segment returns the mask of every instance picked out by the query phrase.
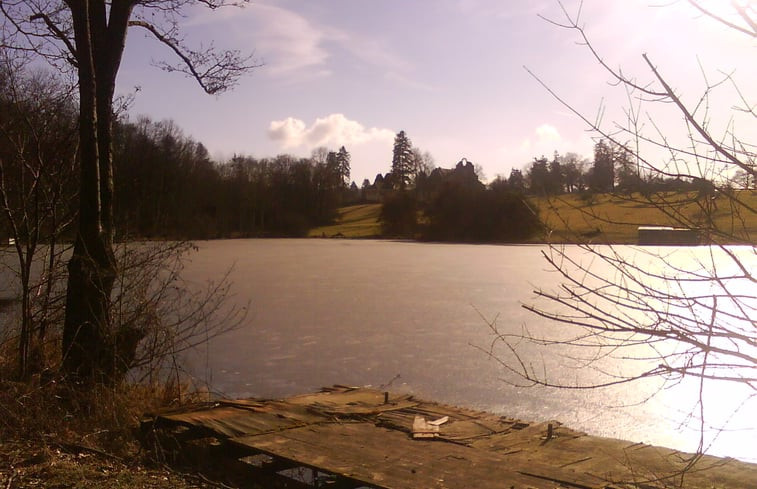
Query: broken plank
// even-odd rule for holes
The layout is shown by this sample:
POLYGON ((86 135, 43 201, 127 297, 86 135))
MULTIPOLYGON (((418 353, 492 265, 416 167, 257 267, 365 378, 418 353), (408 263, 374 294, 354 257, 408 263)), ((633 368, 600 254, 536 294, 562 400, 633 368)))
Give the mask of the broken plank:
MULTIPOLYGON (((494 453, 448 443, 420 443, 409 438, 403 433, 375 426, 371 423, 352 423, 348 424, 331 424, 305 427, 274 434, 238 437, 228 441, 233 444, 240 444, 273 456, 280 456, 320 470, 363 482, 368 485, 388 489, 437 488, 458 488, 475 487, 483 489, 508 487, 542 489, 554 489, 554 482, 514 471, 506 459, 494 453)), ((569 488, 585 487, 565 485, 569 488)))

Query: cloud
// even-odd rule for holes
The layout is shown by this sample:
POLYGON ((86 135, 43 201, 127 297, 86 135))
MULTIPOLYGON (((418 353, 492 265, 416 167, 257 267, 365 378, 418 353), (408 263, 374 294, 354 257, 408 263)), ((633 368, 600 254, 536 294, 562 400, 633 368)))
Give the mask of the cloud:
POLYGON ((383 38, 356 28, 356 24, 320 16, 301 7, 284 7, 272 0, 259 0, 242 8, 231 8, 210 12, 205 9, 197 9, 182 26, 196 29, 218 41, 219 45, 248 46, 253 47, 256 60, 263 64, 260 73, 287 84, 300 84, 345 74, 346 69, 366 69, 394 84, 418 90, 430 90, 434 88, 412 78, 416 67, 407 60, 403 54, 392 48, 391 38, 383 38))
POLYGON ((327 37, 326 31, 317 26, 301 15, 296 13, 276 6, 261 4, 257 4, 248 10, 254 11, 257 18, 258 31, 255 36, 256 52, 264 53, 264 58, 269 73, 276 76, 290 74, 318 67, 317 73, 321 75, 328 75, 328 71, 322 68, 330 57, 323 44, 327 37))
POLYGON ((337 59, 332 55, 338 52, 335 47, 348 53, 358 62, 388 71, 409 72, 413 67, 401 56, 392 51, 382 41, 368 37, 359 32, 348 32, 332 26, 318 23, 295 12, 278 7, 268 5, 256 4, 261 8, 262 14, 261 32, 256 37, 256 47, 259 52, 273 53, 269 72, 275 76, 297 73, 312 76, 327 76, 345 62, 345 58, 337 59))
POLYGON ((410 73, 414 67, 405 58, 391 49, 386 42, 360 31, 334 27, 335 19, 321 19, 280 6, 269 0, 260 0, 241 9, 224 9, 211 15, 206 12, 200 12, 187 21, 185 25, 200 28, 215 28, 214 37, 229 37, 228 41, 234 45, 252 45, 256 56, 263 64, 262 73, 293 82, 299 82, 331 76, 346 63, 368 65, 386 72, 410 73))
POLYGON ((529 137, 522 141, 520 147, 522 153, 539 153, 539 155, 550 154, 555 150, 559 150, 562 145, 563 139, 558 130, 552 125, 544 123, 539 126, 534 130, 533 139, 529 137))
POLYGON ((264 63, 263 72, 276 77, 296 75, 310 79, 314 76, 323 76, 331 74, 326 67, 330 54, 323 44, 334 36, 328 29, 320 26, 298 13, 275 5, 262 2, 257 2, 242 8, 234 8, 222 9, 211 14, 204 9, 189 19, 183 26, 207 30, 211 28, 213 37, 235 45, 249 45, 254 47, 255 57, 264 63))
POLYGON ((285 149, 300 148, 311 149, 321 146, 334 147, 343 145, 347 146, 375 142, 391 142, 395 135, 393 130, 372 127, 368 129, 360 123, 349 119, 344 114, 334 113, 322 118, 317 118, 313 124, 308 127, 304 121, 291 117, 281 120, 272 121, 269 125, 268 133, 269 138, 279 143, 285 149))
POLYGON ((537 137, 537 141, 540 143, 559 143, 562 139, 562 138, 559 132, 554 126, 547 124, 543 124, 536 128, 535 133, 537 137))

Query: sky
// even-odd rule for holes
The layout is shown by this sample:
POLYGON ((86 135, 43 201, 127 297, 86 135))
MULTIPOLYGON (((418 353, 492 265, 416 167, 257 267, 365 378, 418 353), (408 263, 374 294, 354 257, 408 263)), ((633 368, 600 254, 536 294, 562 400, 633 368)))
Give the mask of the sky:
MULTIPOLYGON (((594 136, 579 117, 542 87, 536 76, 574 109, 592 119, 600 112, 606 125, 624 119, 629 97, 599 65, 575 33, 544 20, 565 21, 558 0, 259 0, 241 8, 187 9, 180 28, 191 47, 212 44, 249 53, 262 65, 243 78, 234 90, 218 96, 207 96, 193 80, 154 67, 161 60, 174 61, 170 51, 138 30, 130 32, 117 87, 119 94, 135 94, 129 117, 146 115, 155 120, 171 119, 189 136, 205 145, 216 160, 223 161, 235 154, 263 157, 286 153, 307 157, 317 146, 335 150, 344 145, 352 156, 352 179, 358 183, 390 170, 394 135, 403 129, 416 147, 431 154, 437 166, 450 167, 463 158, 481 166, 487 179, 509 174, 512 168, 523 168, 536 157, 573 152, 591 159, 594 136)), ((753 40, 726 29, 695 11, 684 0, 584 0, 564 0, 562 5, 571 16, 580 12, 580 23, 606 63, 645 83, 653 79, 641 56, 645 52, 686 100, 696 101, 707 81, 717 80, 723 70, 747 86, 757 79, 753 40)), ((725 131, 729 127, 731 103, 711 101, 714 128, 725 131)), ((664 109, 653 117, 664 131, 680 122, 664 109)), ((728 0, 704 0, 720 13, 728 0)))

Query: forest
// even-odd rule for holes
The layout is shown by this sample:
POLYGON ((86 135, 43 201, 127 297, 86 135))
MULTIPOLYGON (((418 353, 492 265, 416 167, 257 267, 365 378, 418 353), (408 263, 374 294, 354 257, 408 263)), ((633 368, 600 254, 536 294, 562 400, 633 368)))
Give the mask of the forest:
MULTIPOLYGON (((225 237, 304 236, 309 228, 333 221, 337 208, 356 196, 349 186, 350 156, 344 146, 335 152, 320 148, 307 158, 284 155, 261 159, 240 155, 221 163, 213 161, 203 145, 187 136, 171 121, 156 122, 142 116, 131 121, 126 114, 120 114, 113 125, 113 164, 115 236, 117 240, 174 238, 191 239, 208 239, 225 237)), ((0 72, 0 191, 3 212, 0 221, 0 237, 27 242, 36 234, 53 229, 62 238, 72 238, 78 198, 76 177, 79 173, 77 131, 77 100, 72 88, 50 72, 15 70, 6 65, 0 72)))
MULTIPOLYGON (((507 178, 501 175, 486 184, 479 180, 480 167, 464 158, 452 168, 435 168, 433 156, 414 147, 404 130, 397 134, 387 174, 378 174, 372 183, 366 178, 359 189, 350 179, 350 154, 344 146, 335 151, 318 147, 308 158, 283 154, 265 159, 236 154, 227 161, 214 161, 203 144, 186 135, 170 120, 157 122, 145 117, 130 118, 125 112, 117 117, 113 128, 114 216, 117 240, 178 238, 199 239, 246 237, 305 237, 309 229, 334 222, 339 207, 359 203, 382 203, 382 234, 387 237, 406 237, 442 241, 515 242, 528 239, 542 230, 537 207, 525 197, 576 194, 589 201, 597 194, 612 192, 624 194, 693 190, 703 195, 714 191, 714 186, 704 179, 642 174, 628 150, 603 138, 596 143, 592 161, 572 153, 536 158, 521 169, 514 168, 507 178)), ((0 106, 0 191, 3 197, 4 210, 0 233, 25 242, 36 229, 29 221, 33 217, 40 229, 55 228, 62 238, 71 237, 77 194, 72 182, 78 171, 76 135, 76 98, 71 88, 49 72, 9 70, 0 71, 0 106)), ((736 175, 732 185, 750 187, 748 175, 736 175)))
POLYGON ((160 238, 171 237, 201 239, 239 237, 304 236, 311 227, 331 222, 335 217, 337 208, 350 199, 349 176, 349 154, 343 146, 336 152, 318 149, 307 159, 283 154, 270 159, 238 155, 220 164, 212 161, 203 145, 187 137, 171 121, 155 122, 140 117, 136 122, 120 122, 115 129, 114 162, 116 177, 114 206, 117 226, 122 237, 160 238))

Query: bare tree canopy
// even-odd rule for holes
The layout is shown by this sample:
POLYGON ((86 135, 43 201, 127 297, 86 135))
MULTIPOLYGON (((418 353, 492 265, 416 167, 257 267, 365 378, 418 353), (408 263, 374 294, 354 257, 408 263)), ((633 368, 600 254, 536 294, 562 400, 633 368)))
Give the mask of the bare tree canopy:
MULTIPOLYGON (((734 188, 734 177, 755 179, 757 150, 753 139, 756 117, 753 80, 739 80, 733 72, 719 72, 719 79, 711 79, 702 66, 701 93, 684 95, 675 90, 675 67, 657 66, 653 54, 640 54, 646 72, 629 74, 602 57, 601 46, 594 45, 585 30, 580 1, 573 10, 558 2, 563 17, 544 20, 573 34, 610 76, 612 85, 628 103, 622 108, 626 119, 605 121, 603 104, 595 118, 577 107, 557 87, 528 71, 558 101, 584 122, 597 136, 623 152, 627 169, 643 182, 661 178, 677 178, 700 184, 700 190, 681 193, 632 191, 620 197, 630 205, 652 206, 667 215, 678 227, 697 230, 705 246, 684 249, 673 247, 618 247, 589 242, 573 246, 552 246, 543 255, 560 278, 560 286, 535 290, 536 300, 524 306, 538 316, 557 322, 560 328, 526 328, 517 332, 492 324, 495 335, 490 352, 519 382, 563 388, 594 388, 656 378, 668 383, 697 382, 700 398, 693 410, 702 427, 699 452, 707 449, 704 431, 708 400, 706 387, 712 382, 730 383, 746 397, 728 400, 736 412, 745 400, 757 398, 757 321, 757 241, 749 224, 757 217, 757 211, 744 197, 752 190, 734 188), (563 368, 570 366, 591 375, 576 375, 574 383, 567 383, 546 366, 556 362, 563 368), (730 98, 730 113, 724 126, 715 122, 714 104, 725 96, 730 98), (625 365, 622 371, 608 365, 607 358, 625 365), (683 206, 695 207, 696 212, 682 213, 683 206)), ((752 3, 732 2, 733 14, 729 18, 711 12, 703 2, 689 1, 695 14, 753 38, 757 37, 757 13, 752 3)), ((601 226, 604 218, 587 207, 584 216, 601 226)), ((696 53, 680 53, 682 58, 697 65, 696 53)))
POLYGON ((195 6, 206 7, 213 10, 225 7, 243 7, 249 0, 234 1, 222 0, 154 0, 93 1, 7 0, 0 3, 0 11, 4 18, 2 37, 0 43, 1 48, 44 57, 58 68, 64 68, 68 65, 77 68, 80 62, 75 29, 77 15, 86 11, 86 19, 107 45, 108 61, 104 67, 117 72, 128 28, 138 28, 150 33, 155 40, 167 46, 178 58, 177 62, 159 61, 155 64, 166 71, 183 73, 195 79, 206 93, 217 94, 233 88, 241 76, 258 66, 251 55, 246 55, 238 50, 224 50, 216 48, 213 44, 192 48, 185 40, 180 29, 184 10, 195 6))
POLYGON ((159 63, 164 70, 182 72, 195 79, 207 93, 216 94, 233 87, 240 76, 254 67, 251 58, 234 51, 217 50, 213 46, 190 50, 180 32, 182 16, 186 9, 195 6, 213 9, 240 4, 218 0, 124 0, 114 1, 98 0, 34 1, 4 0, 0 4, 3 23, 0 33, 0 48, 22 56, 42 57, 60 69, 70 68, 78 83, 79 109, 79 149, 80 171, 78 225, 73 255, 68 266, 68 288, 63 336, 64 368, 72 377, 88 380, 108 379, 119 375, 112 368, 133 356, 138 340, 148 334, 137 326, 122 325, 118 330, 111 329, 110 310, 112 292, 118 273, 114 251, 112 138, 113 108, 116 80, 126 43, 127 31, 131 28, 142 28, 173 50, 179 60, 177 64, 159 63))

